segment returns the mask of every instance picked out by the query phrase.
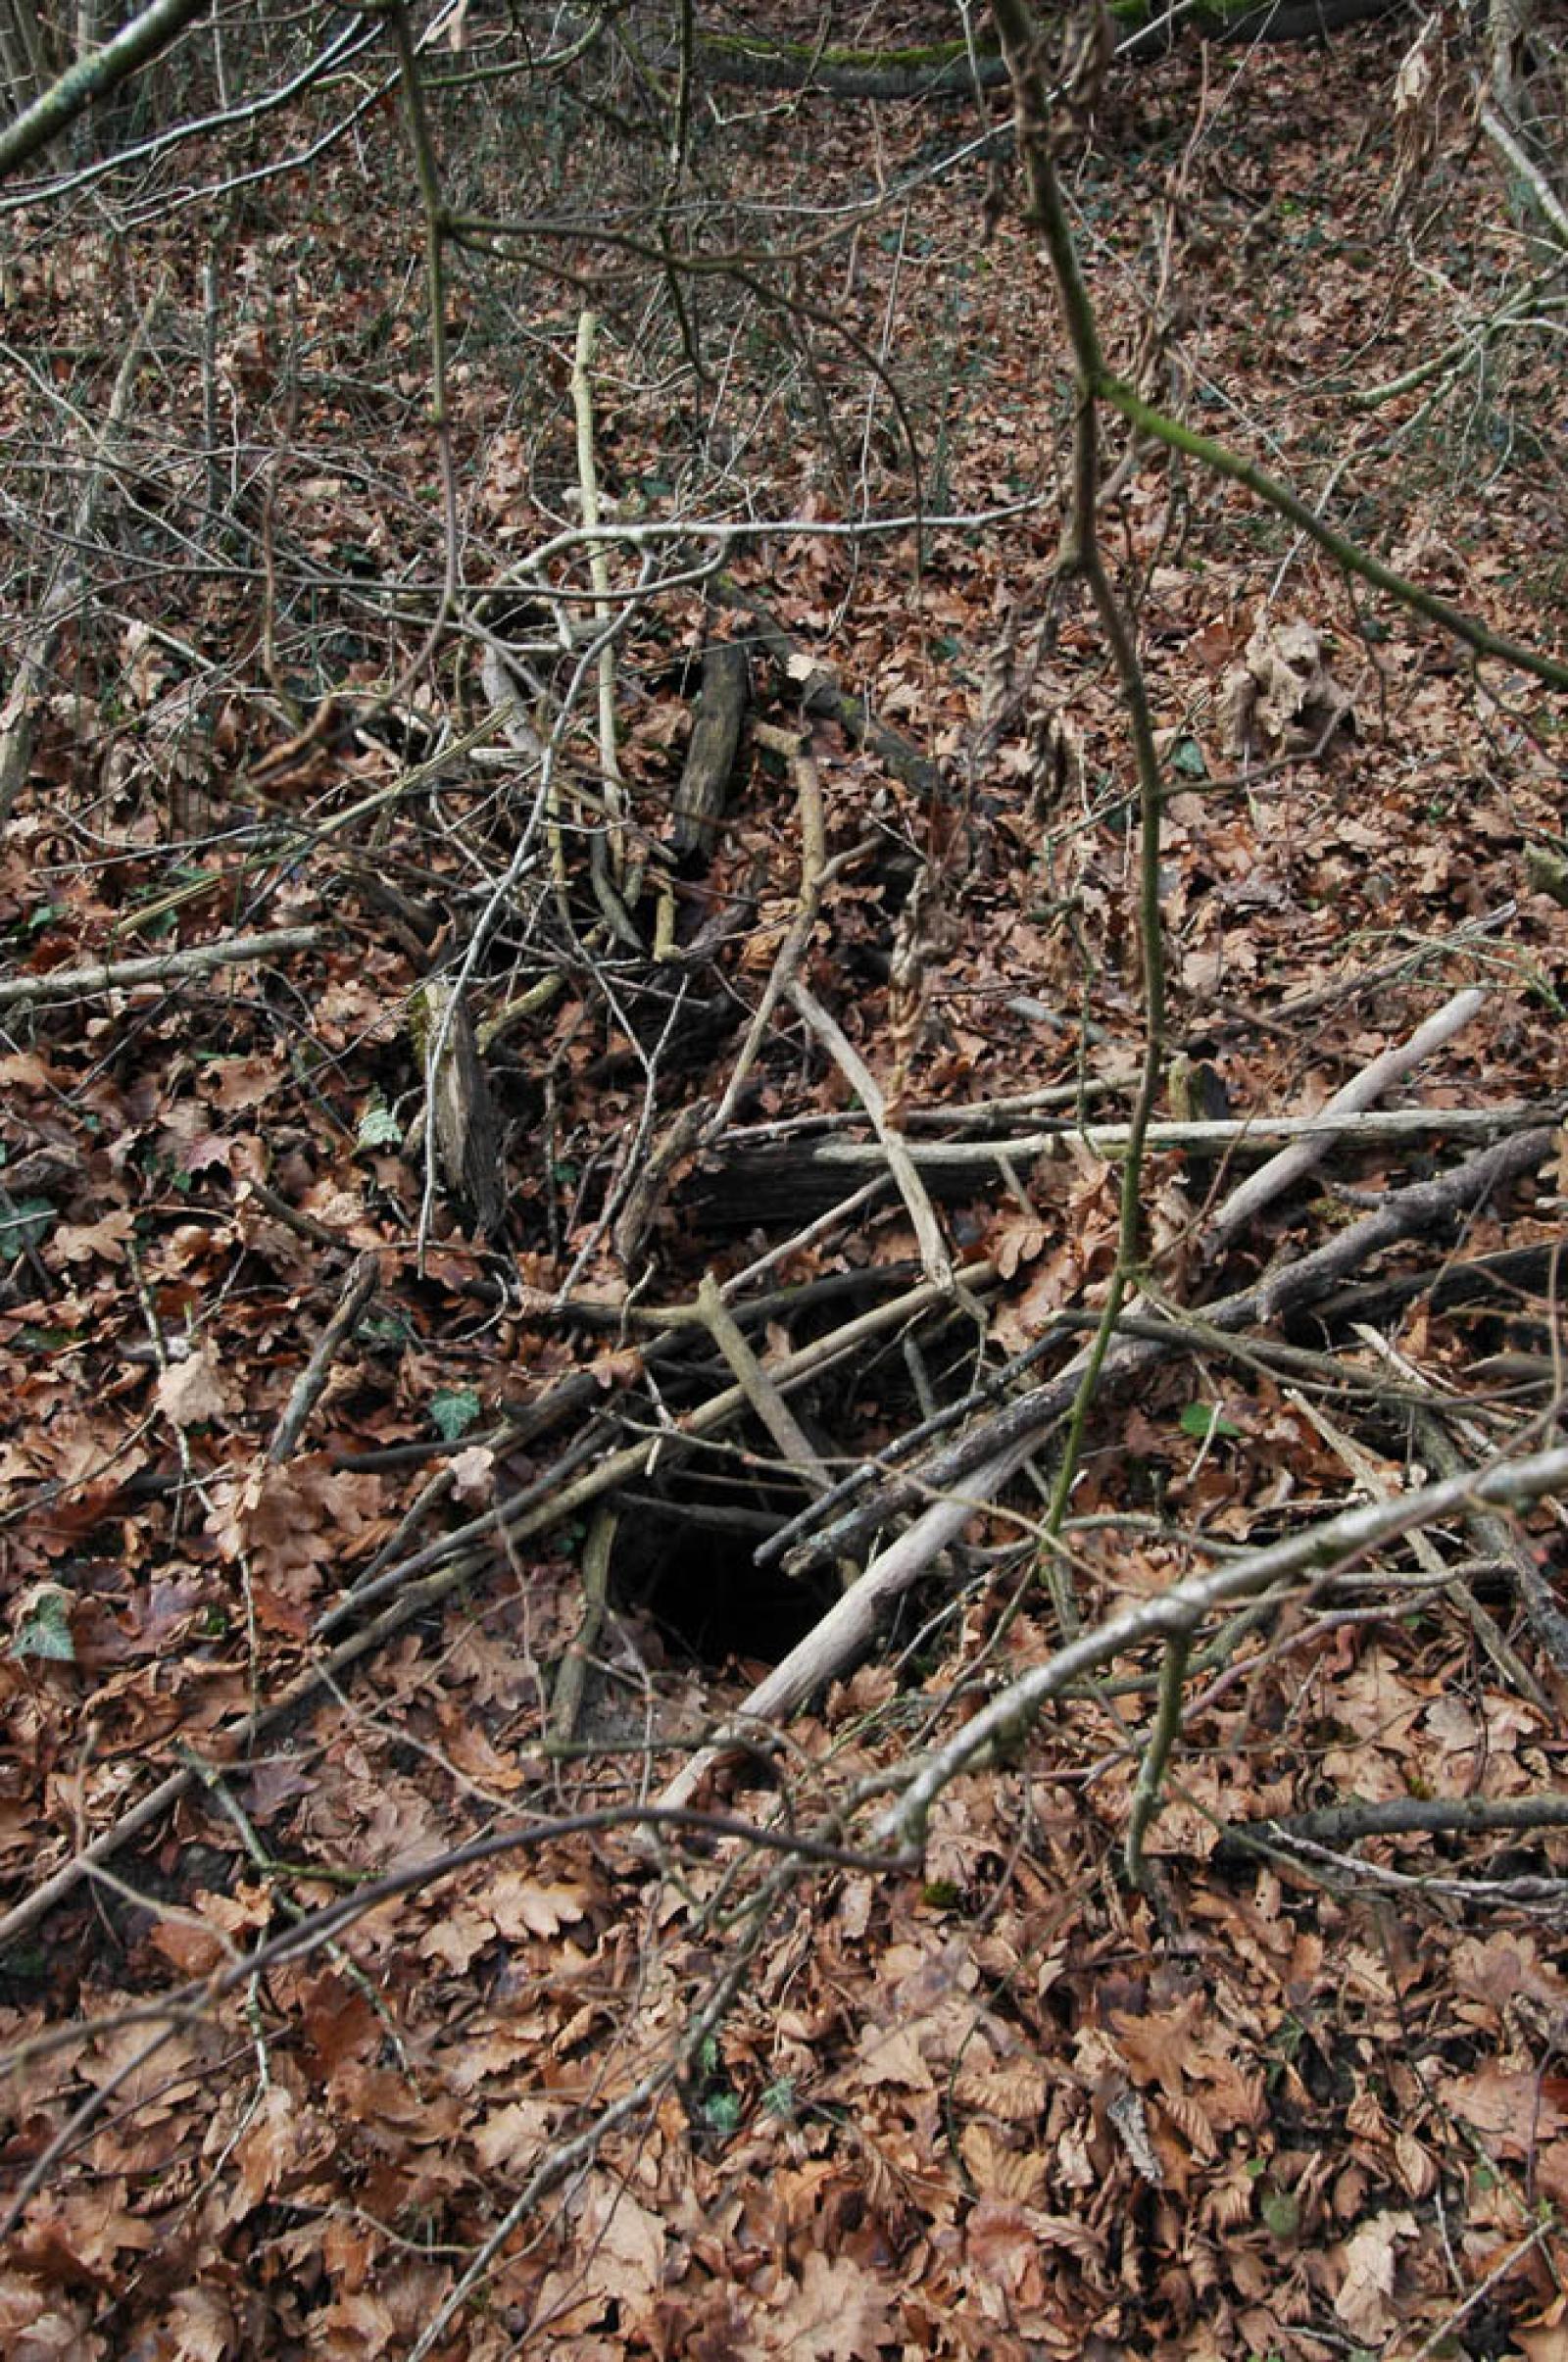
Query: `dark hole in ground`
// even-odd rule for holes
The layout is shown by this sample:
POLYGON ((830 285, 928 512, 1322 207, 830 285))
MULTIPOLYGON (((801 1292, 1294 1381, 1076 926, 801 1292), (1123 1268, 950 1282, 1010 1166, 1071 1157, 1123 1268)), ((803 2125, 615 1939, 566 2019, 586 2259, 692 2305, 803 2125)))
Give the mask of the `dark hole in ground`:
POLYGON ((670 1652, 716 1671, 731 1657, 777 1663, 813 1626, 838 1595, 836 1583, 808 1577, 804 1581, 753 1565, 753 1551, 801 1504, 796 1494, 785 1507, 782 1497, 741 1496, 727 1487, 721 1499, 695 1483, 663 1494, 624 1496, 611 1585, 616 1604, 650 1618, 658 1626, 670 1652))

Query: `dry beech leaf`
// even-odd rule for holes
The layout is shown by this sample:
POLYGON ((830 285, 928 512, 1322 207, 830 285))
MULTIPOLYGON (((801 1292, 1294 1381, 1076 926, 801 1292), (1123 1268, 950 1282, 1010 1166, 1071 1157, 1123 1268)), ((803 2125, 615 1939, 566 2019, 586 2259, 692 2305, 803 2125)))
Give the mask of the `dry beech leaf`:
POLYGON ((535 1883, 516 1871, 505 1871, 487 1883, 474 1898, 481 1908, 491 1915, 500 1934, 514 1942, 528 1937, 554 1937, 565 1926, 581 1921, 587 1909, 587 1891, 579 1885, 535 1883))
POLYGON ((961 2067, 956 2080, 955 2095, 964 2107, 996 2116, 1012 2124, 1036 2121, 1045 2110, 1050 2087, 1042 2062, 1030 2057, 1021 2058, 997 2067, 961 2067))
POLYGON ((1380 2346, 1398 2325, 1398 2311, 1394 2301, 1398 2242, 1416 2237, 1415 2219, 1407 2212, 1382 2213, 1346 2241, 1343 2248, 1343 2279, 1334 2300, 1334 2311, 1360 2342, 1380 2346))
POLYGON ((218 1349, 209 1343, 183 1360, 171 1361, 160 1373, 154 1392, 160 1409, 178 1428, 223 1421, 235 1406, 233 1391, 223 1373, 218 1349))
POLYGON ((1395 2163, 1403 2187, 1412 2198, 1423 2199, 1431 2194, 1438 2182, 1437 2165, 1427 2148, 1412 2135, 1402 2131, 1396 2136, 1394 2143, 1395 2163))
POLYGON ((1040 2152, 1011 2150, 984 2124, 972 2122, 964 2127, 959 2145, 964 2163, 979 2190, 986 2193, 1036 2206, 1046 2194, 1049 2162, 1040 2152))

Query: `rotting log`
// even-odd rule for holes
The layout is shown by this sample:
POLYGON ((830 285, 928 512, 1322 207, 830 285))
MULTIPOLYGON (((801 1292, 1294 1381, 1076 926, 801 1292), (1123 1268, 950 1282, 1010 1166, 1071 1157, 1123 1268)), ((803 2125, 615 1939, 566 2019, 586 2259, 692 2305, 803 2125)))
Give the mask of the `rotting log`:
MULTIPOLYGON (((963 40, 894 49, 869 49, 701 32, 696 51, 701 73, 710 81, 766 89, 808 89, 851 99, 920 99, 956 95, 1005 83, 1008 70, 1000 53, 982 49, 973 55, 963 40)), ((1183 35, 1227 43, 1303 41, 1395 13, 1404 0, 1277 0, 1277 5, 1258 5, 1256 0, 1212 0, 1172 22, 1170 10, 1152 0, 1110 0, 1118 60, 1140 62, 1165 55, 1183 35)))

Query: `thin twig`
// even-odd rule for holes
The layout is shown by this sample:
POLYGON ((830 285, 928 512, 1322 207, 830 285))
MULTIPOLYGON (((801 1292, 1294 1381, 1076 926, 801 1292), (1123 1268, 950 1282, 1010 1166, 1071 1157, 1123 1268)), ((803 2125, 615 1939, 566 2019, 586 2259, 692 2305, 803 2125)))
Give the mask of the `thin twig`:
POLYGON ((889 1117, 881 1090, 839 1025, 797 977, 788 987, 793 1004, 833 1058, 860 1100, 875 1130, 889 1169, 911 1219, 922 1267, 932 1284, 951 1294, 954 1284, 954 1270, 934 1208, 901 1132, 889 1117))
POLYGON ((379 1258, 368 1250, 358 1257, 344 1279, 340 1300, 307 1364, 296 1381, 266 1455, 270 1465, 278 1465, 291 1455, 328 1378, 333 1362, 357 1330, 368 1311, 380 1283, 379 1258))

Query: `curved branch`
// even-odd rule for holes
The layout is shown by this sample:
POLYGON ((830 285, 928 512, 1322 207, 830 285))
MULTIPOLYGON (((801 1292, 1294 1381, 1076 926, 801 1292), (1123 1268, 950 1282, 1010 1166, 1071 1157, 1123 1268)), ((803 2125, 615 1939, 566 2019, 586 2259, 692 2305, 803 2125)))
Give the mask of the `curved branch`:
POLYGON ((1478 655, 1502 661, 1557 689, 1568 689, 1568 664, 1494 631, 1468 613, 1405 577, 1322 521, 1315 511, 1254 462, 1152 406, 1121 380, 1102 372, 1097 386, 1098 394, 1136 428, 1242 485, 1287 519, 1348 571, 1443 628, 1478 655))
POLYGON ((899 1801, 876 1827, 875 1842, 902 1845, 920 1842, 931 1806, 955 1778, 1013 1747, 1046 1702, 1128 1649, 1191 1634, 1215 1607, 1286 1581, 1340 1574, 1366 1554, 1404 1534, 1431 1526, 1478 1501, 1499 1507, 1518 1508, 1568 1488, 1568 1448, 1560 1448, 1442 1481, 1388 1501, 1370 1502, 1141 1600, 1066 1646, 998 1695, 947 1744, 922 1762, 899 1801))

